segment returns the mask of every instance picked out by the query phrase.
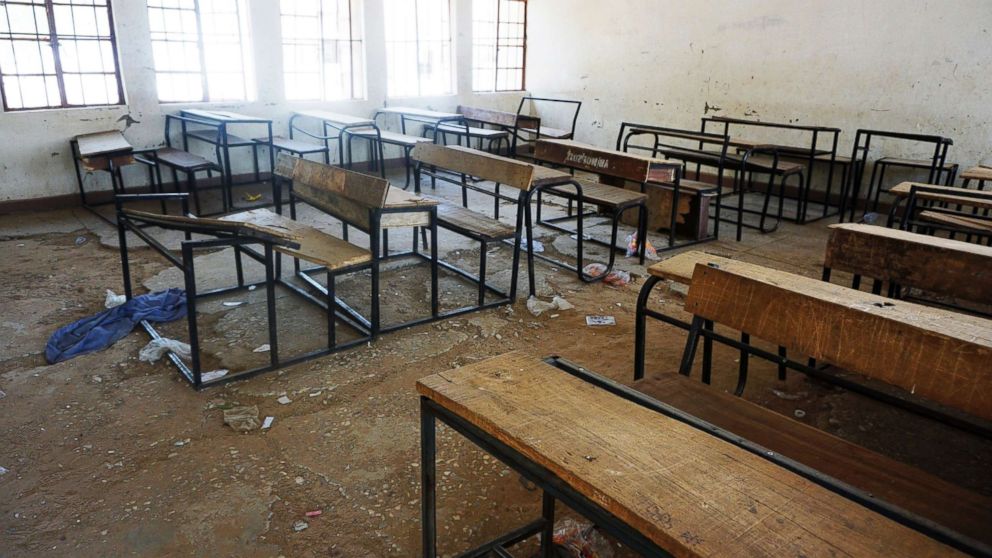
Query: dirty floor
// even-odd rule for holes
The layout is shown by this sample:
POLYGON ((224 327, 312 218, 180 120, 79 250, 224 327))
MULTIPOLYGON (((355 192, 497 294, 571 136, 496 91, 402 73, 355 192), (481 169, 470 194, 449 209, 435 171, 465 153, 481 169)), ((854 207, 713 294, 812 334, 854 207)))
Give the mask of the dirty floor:
MULTIPOLYGON (((366 345, 269 374, 196 392, 164 360, 151 365, 136 358, 149 337, 137 330, 107 350, 48 367, 43 357, 47 337, 59 326, 102 310, 106 290, 122 291, 116 231, 87 211, 76 209, 0 217, 0 407, 0 556, 342 556, 413 556, 419 552, 419 425, 415 380, 426 375, 520 348, 539 356, 557 354, 623 382, 631 379, 635 299, 645 273, 633 259, 619 258, 618 267, 634 274, 634 283, 621 288, 581 284, 570 272, 537 262, 538 293, 545 300, 561 295, 576 307, 532 316, 522 295, 517 304, 392 333, 366 345), (256 404, 262 417, 275 417, 269 429, 240 433, 223 424, 223 409, 256 404), (613 315, 616 326, 587 327, 586 315, 613 315)), ((794 374, 779 383, 772 366, 755 362, 744 397, 992 496, 992 458, 986 445, 931 422, 794 374)), ((444 556, 469 549, 538 515, 540 495, 511 471, 446 428, 438 436, 440 549, 444 556)), ((253 351, 265 342, 264 299, 257 291, 226 295, 201 306, 206 368, 246 369, 267 356, 253 351)), ((746 231, 744 242, 720 241, 703 246, 708 251, 818 278, 826 234, 826 222, 800 226, 786 224, 772 235, 746 231)), ((383 310, 386 321, 412 318, 427 309, 427 273, 423 266, 397 261, 384 275, 383 310)), ((316 348, 325 334, 321 313, 287 292, 279 292, 278 307, 284 355, 316 348)), ((150 249, 135 249, 131 259, 137 293, 182 286, 181 275, 150 249)), ((685 332, 657 323, 649 330, 649 373, 675 372, 685 332)), ((234 278, 230 253, 201 253, 196 262, 204 287, 228 283, 234 278)), ((480 248, 472 243, 442 234, 442 258, 474 271, 480 248)), ((442 304, 452 308, 473 298, 472 287, 442 274, 442 304)), ((736 352, 716 350, 714 383, 725 390, 734 380, 736 352)), ((493 247, 489 270, 501 289, 509 285, 509 248, 493 247)), ((357 274, 342 281, 341 291, 361 309, 367 305, 367 277, 357 274)), ((677 289, 657 288, 651 305, 677 315, 682 301, 677 289)), ((567 256, 575 251, 568 235, 541 234, 546 253, 567 256)), ((300 218, 339 233, 338 223, 305 210, 300 218)), ((163 334, 185 340, 185 322, 163 326, 163 334)), ((443 185, 434 194, 458 200, 458 190, 443 185)), ((473 195, 472 203, 488 212, 492 201, 473 195)), ((411 240, 397 232, 391 245, 406 248, 411 240)), ((175 247, 178 237, 164 234, 165 243, 175 247)), ((602 261, 604 251, 591 249, 591 256, 602 261)))

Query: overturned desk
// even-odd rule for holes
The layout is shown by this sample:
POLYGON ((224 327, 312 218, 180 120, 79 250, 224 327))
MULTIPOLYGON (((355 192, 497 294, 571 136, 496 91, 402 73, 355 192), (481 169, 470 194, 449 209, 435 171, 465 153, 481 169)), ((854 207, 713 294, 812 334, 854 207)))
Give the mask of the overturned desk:
POLYGON ((437 556, 437 521, 436 420, 442 421, 543 489, 542 517, 461 556, 511 556, 507 548, 538 533, 542 534, 542 557, 554 556, 550 542, 557 500, 581 514, 629 548, 645 556, 823 556, 834 555, 915 556, 958 555, 954 549, 841 495, 819 478, 794 473, 744 440, 734 441, 703 421, 601 376, 554 358, 547 363, 523 353, 512 353, 424 378, 417 383, 421 404, 423 557, 437 556))

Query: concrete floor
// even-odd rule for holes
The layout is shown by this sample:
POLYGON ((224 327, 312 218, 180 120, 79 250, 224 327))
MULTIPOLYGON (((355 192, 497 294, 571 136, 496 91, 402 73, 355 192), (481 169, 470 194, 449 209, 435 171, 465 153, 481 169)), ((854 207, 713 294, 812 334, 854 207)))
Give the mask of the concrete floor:
MULTIPOLYGON (((632 259, 620 258, 618 267, 635 275, 635 283, 621 288, 584 284, 563 270, 537 262, 538 295, 566 297, 576 309, 531 316, 522 296, 515 305, 396 332, 364 346, 245 381, 196 392, 169 365, 140 363, 136 355, 149 339, 136 331, 106 350, 48 367, 43 356, 45 341, 58 326, 102 310, 105 289, 122 290, 116 231, 87 211, 76 209, 0 217, 2 318, 0 322, 0 465, 8 470, 0 476, 0 556, 414 556, 419 550, 419 424, 414 383, 419 377, 520 348, 539 356, 558 354, 618 380, 631 379, 635 298, 646 271, 632 259), (257 404, 261 416, 275 417, 271 429, 239 434, 223 424, 223 408, 257 404), (584 322, 587 314, 614 314, 615 327, 590 328, 584 322)), ((934 423, 793 374, 778 383, 772 366, 754 363, 746 398, 991 495, 989 446, 934 423)), ((443 555, 465 550, 538 515, 540 497, 511 471, 446 428, 439 433, 439 521, 443 555)), ((264 342, 264 301, 258 291, 221 297, 200 307, 207 365, 241 370, 266 357, 252 350, 264 342), (233 309, 220 303, 235 300, 249 303, 233 309)), ((746 231, 743 243, 723 240, 702 247, 715 253, 818 278, 826 236, 826 222, 801 226, 787 224, 768 236, 746 231)), ((386 320, 400 320, 425 311, 427 270, 400 262, 385 273, 383 303, 386 320)), ((316 347, 323 337, 323 319, 317 310, 282 292, 278 304, 285 353, 316 347)), ((658 323, 649 329, 649 370, 656 373, 676 371, 685 333, 658 323)), ((139 291, 181 286, 181 276, 149 249, 133 250, 132 265, 139 291)), ((231 281, 231 254, 218 252, 197 257, 202 288, 231 281)), ((440 239, 443 259, 475 270, 478 246, 444 233, 440 239)), ((447 277, 442 280, 443 305, 454 306, 474 296, 470 286, 447 277)), ((722 389, 732 384, 735 352, 717 349, 715 385, 722 389)), ((509 249, 496 246, 489 266, 497 285, 509 283, 509 249)), ((651 303, 677 314, 681 304, 679 293, 659 287, 651 303)), ((565 235, 541 234, 549 253, 573 254, 573 242, 565 235)), ((343 280, 342 291, 360 301, 368 286, 363 275, 343 280)), ((300 218, 334 232, 340 225, 308 209, 300 218)), ((166 335, 185 338, 184 321, 161 328, 166 335)), ((436 194, 457 200, 457 189, 443 185, 436 194)), ((488 212, 492 201, 473 195, 472 203, 488 212)), ((410 238, 394 234, 393 246, 406 248, 410 238)), ((179 236, 164 234, 165 243, 175 247, 179 236)), ((602 249, 590 251, 592 259, 603 259, 602 249)))

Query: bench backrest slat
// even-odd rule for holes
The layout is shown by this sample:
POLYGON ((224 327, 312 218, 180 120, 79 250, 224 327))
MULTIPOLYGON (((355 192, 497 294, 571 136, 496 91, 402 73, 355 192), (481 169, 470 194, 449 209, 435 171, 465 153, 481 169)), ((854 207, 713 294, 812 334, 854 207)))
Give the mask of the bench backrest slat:
POLYGON ((463 173, 523 190, 530 190, 534 172, 531 165, 460 146, 444 146, 428 143, 419 143, 412 152, 413 159, 423 164, 437 166, 458 173, 463 173))
POLYGON ((992 321, 910 303, 892 300, 817 280, 742 262, 720 268, 696 265, 685 307, 690 313, 808 356, 901 388, 931 401, 986 419, 992 418, 992 321))
POLYGON ((121 210, 125 216, 136 221, 157 226, 164 229, 207 234, 226 234, 251 237, 269 241, 281 239, 286 240, 296 240, 299 236, 287 231, 260 226, 242 221, 232 221, 210 218, 202 218, 189 216, 161 214, 125 208, 121 210))
POLYGON ((336 199, 344 198, 367 208, 384 208, 390 185, 387 180, 300 158, 294 158, 292 176, 294 193, 322 200, 326 203, 334 204, 336 199))
POLYGON ((514 113, 483 108, 459 105, 456 111, 467 119, 492 125, 537 130, 540 125, 540 119, 536 117, 528 115, 522 115, 514 113))
POLYGON ((647 182, 652 175, 652 170, 664 169, 669 172, 666 177, 657 176, 661 180, 673 180, 674 163, 642 156, 636 154, 604 149, 569 140, 541 140, 536 141, 534 155, 535 159, 549 163, 635 182, 647 182))
POLYGON ((976 303, 992 303, 992 247, 883 227, 854 223, 832 224, 824 261, 824 267, 872 278, 976 303))

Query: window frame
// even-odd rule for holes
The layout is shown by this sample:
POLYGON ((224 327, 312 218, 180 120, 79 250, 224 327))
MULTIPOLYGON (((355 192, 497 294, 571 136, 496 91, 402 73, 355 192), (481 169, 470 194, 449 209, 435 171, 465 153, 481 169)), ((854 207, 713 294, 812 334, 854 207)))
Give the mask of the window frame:
MULTIPOLYGON (((523 5, 523 18, 522 25, 523 29, 522 42, 522 63, 520 67, 500 67, 501 37, 500 33, 501 21, 500 16, 502 4, 502 0, 493 0, 496 4, 495 36, 493 45, 495 53, 493 60, 493 88, 476 90, 474 85, 475 73, 476 69, 473 64, 473 82, 472 93, 498 93, 526 91, 527 67, 528 25, 528 0, 507 0, 511 1, 520 1, 523 5), (517 70, 521 71, 520 88, 499 89, 499 70, 517 70)), ((473 37, 473 49, 475 41, 473 37)), ((473 13, 473 24, 475 19, 473 13)))
MULTIPOLYGON (((390 41, 387 33, 384 42, 386 54, 386 98, 414 98, 452 96, 458 94, 457 73, 457 51, 456 36, 457 36, 455 7, 453 5, 453 0, 445 0, 448 15, 446 40, 447 44, 449 65, 447 78, 448 82, 446 91, 441 93, 424 93, 423 81, 420 69, 423 65, 421 61, 421 35, 418 0, 413 0, 415 19, 413 23, 414 29, 414 49, 416 53, 416 76, 417 80, 416 93, 399 95, 389 92, 389 61, 390 41)), ((383 26, 387 25, 384 17, 383 26)))
MULTIPOLYGON (((299 47, 304 41, 298 37, 288 38, 283 34, 279 35, 282 61, 283 97, 292 102, 333 102, 366 100, 368 96, 368 70, 366 46, 365 0, 346 0, 348 5, 348 39, 327 39, 324 34, 324 23, 326 16, 321 1, 319 16, 320 36, 318 42, 320 64, 317 73, 319 77, 320 91, 317 98, 291 99, 287 90, 288 84, 286 80, 287 73, 285 59, 287 46, 299 47), (331 41, 340 43, 345 41, 348 45, 349 61, 349 95, 341 98, 330 98, 327 93, 325 69, 326 44, 331 41), (356 67, 356 53, 360 54, 361 69, 356 67), (356 22, 356 11, 361 12, 356 22)), ((280 29, 282 29, 282 18, 288 15, 297 16, 299 14, 286 14, 282 12, 282 0, 279 0, 280 16, 280 29)))
MULTIPOLYGON (((209 85, 209 73, 207 67, 206 43, 203 25, 203 14, 199 0, 193 0, 193 12, 196 23, 196 43, 200 83, 202 94, 199 99, 173 100, 162 100, 158 82, 160 74, 190 74, 194 73, 174 70, 159 70, 153 58, 152 69, 156 79, 156 101, 163 105, 204 104, 211 103, 243 103, 257 100, 257 79, 254 72, 254 60, 252 56, 253 40, 251 36, 252 14, 247 0, 234 0, 238 23, 238 42, 240 53, 239 62, 244 91, 243 98, 212 98, 209 85)), ((147 14, 149 9, 174 10, 180 11, 189 9, 147 5, 147 0, 142 0, 147 14)), ((155 32, 149 34, 149 41, 154 58, 154 42, 184 42, 179 40, 165 39, 151 39, 155 32)), ((168 36, 169 31, 163 33, 168 36)))
MULTIPOLYGON (((54 0, 45 0, 23 1, 11 0, 3 4, 14 4, 30 6, 40 6, 42 1, 45 8, 49 33, 47 44, 51 46, 55 76, 59 91, 59 105, 12 108, 8 105, 8 98, 3 79, 5 75, 16 76, 32 76, 36 74, 6 74, 0 68, 0 96, 4 112, 14 112, 107 107, 123 106, 127 104, 120 63, 115 22, 111 0, 107 0, 105 7, 107 11, 109 34, 107 39, 110 43, 114 62, 114 76, 116 80, 118 96, 118 102, 114 103, 86 104, 69 104, 67 98, 64 75, 59 50, 59 35, 55 25, 54 0)), ((32 39, 16 39, 13 32, 9 32, 11 42, 18 41, 43 42, 32 39)), ((108 75, 104 72, 87 72, 103 75, 108 75)), ((41 33, 36 33, 38 37, 42 37, 41 33)), ((94 9, 101 7, 93 5, 94 9)), ((64 5, 75 6, 71 3, 64 5)))

